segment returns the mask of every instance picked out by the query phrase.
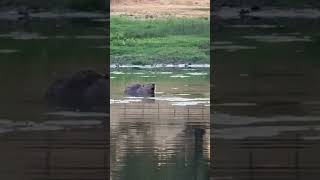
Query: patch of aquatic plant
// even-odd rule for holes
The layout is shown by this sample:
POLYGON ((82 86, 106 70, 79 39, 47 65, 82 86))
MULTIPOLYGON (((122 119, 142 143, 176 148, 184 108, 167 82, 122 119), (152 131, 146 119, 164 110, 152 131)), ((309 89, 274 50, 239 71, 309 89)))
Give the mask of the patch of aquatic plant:
POLYGON ((112 63, 120 63, 131 64, 136 63, 151 64, 156 62, 165 63, 185 62, 202 63, 209 63, 209 20, 196 18, 180 18, 158 19, 149 20, 143 19, 137 19, 125 17, 111 17, 111 32, 110 36, 111 60, 112 63))

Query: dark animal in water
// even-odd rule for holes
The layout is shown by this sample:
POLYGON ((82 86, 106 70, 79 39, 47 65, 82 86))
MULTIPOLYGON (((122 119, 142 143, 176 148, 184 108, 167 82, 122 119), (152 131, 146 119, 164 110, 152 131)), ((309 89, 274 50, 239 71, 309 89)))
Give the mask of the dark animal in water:
POLYGON ((153 83, 149 83, 151 84, 143 84, 145 85, 139 84, 133 84, 128 86, 124 92, 124 93, 126 96, 139 97, 154 97, 155 95, 155 84, 153 83))
POLYGON ((49 105, 55 107, 59 109, 64 109, 86 111, 106 111, 108 103, 109 91, 109 80, 107 75, 103 75, 91 70, 82 70, 68 77, 65 77, 57 80, 51 84, 46 93, 46 98, 49 105))
POLYGON ((241 9, 239 13, 240 18, 243 18, 247 16, 250 12, 248 9, 241 9))
POLYGON ((30 18, 30 14, 29 10, 30 11, 28 7, 21 7, 19 8, 18 9, 18 15, 21 16, 17 19, 19 20, 23 20, 28 21, 30 18))
POLYGON ((191 68, 191 65, 193 64, 189 63, 187 64, 185 64, 185 68, 191 68))
POLYGON ((255 5, 251 7, 251 11, 258 11, 262 9, 259 7, 259 6, 255 5))

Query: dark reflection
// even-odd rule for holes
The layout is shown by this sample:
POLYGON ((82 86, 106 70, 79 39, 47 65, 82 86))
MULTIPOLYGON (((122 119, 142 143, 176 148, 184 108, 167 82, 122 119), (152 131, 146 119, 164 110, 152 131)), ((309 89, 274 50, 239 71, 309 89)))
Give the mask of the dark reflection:
POLYGON ((222 5, 216 8, 215 20, 212 24, 218 26, 211 31, 215 34, 212 44, 214 63, 212 71, 212 94, 213 105, 211 111, 211 159, 210 178, 215 179, 269 179, 297 179, 314 180, 319 178, 319 166, 320 160, 317 154, 319 150, 319 103, 318 72, 318 33, 313 29, 319 27, 319 20, 314 18, 313 14, 307 14, 304 9, 300 15, 286 7, 278 10, 270 0, 271 5, 267 8, 263 6, 259 8, 241 10, 244 6, 236 6, 228 10, 222 5), (243 14, 237 14, 238 9, 243 14))
POLYGON ((158 102, 150 104, 144 102, 132 104, 113 104, 111 110, 111 161, 112 170, 111 175, 112 179, 187 179, 208 180, 209 145, 209 126, 208 122, 209 118, 209 107, 203 106, 174 107, 168 103, 162 102, 158 102))
POLYGON ((265 111, 256 111, 251 107, 234 107, 221 108, 213 111, 211 129, 212 133, 211 138, 213 150, 211 153, 213 154, 211 172, 211 177, 220 177, 229 178, 234 177, 242 179, 314 179, 318 177, 319 160, 317 156, 319 142, 318 141, 320 133, 318 129, 319 122, 319 118, 317 110, 318 105, 301 105, 298 107, 292 107, 288 105, 284 105, 280 108, 273 105, 269 107, 264 107, 265 111))
POLYGON ((96 72, 104 73, 108 58, 106 49, 100 47, 105 45, 107 41, 106 34, 106 23, 95 20, 99 17, 87 18, 78 18, 82 13, 77 14, 73 17, 61 17, 56 14, 48 12, 43 14, 33 14, 27 15, 23 14, 17 21, 15 15, 9 16, 1 14, 0 27, 0 57, 1 61, 0 72, 1 87, 0 92, 0 138, 1 152, 0 179, 20 180, 43 179, 109 179, 109 114, 107 106, 109 98, 105 98, 105 109, 99 112, 81 112, 52 109, 47 106, 47 100, 44 98, 50 84, 60 77, 65 77, 85 69, 91 69, 96 72))
POLYGON ((109 96, 109 88, 107 88, 109 85, 109 80, 106 75, 98 73, 92 70, 82 70, 70 76, 61 78, 55 81, 49 86, 47 91, 45 97, 48 102, 48 105, 57 109, 73 110, 86 111, 99 111, 105 112, 107 107, 106 101, 109 96))

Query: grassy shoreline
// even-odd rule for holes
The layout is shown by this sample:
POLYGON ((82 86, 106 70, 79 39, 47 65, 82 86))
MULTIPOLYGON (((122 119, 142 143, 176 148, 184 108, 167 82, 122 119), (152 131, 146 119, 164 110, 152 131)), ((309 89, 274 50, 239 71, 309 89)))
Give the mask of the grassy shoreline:
POLYGON ((165 63, 209 63, 210 61, 209 55, 210 27, 209 20, 204 18, 180 18, 158 19, 137 19, 128 17, 112 16, 111 19, 110 37, 111 59, 111 63, 129 64, 142 65, 146 64, 165 63))

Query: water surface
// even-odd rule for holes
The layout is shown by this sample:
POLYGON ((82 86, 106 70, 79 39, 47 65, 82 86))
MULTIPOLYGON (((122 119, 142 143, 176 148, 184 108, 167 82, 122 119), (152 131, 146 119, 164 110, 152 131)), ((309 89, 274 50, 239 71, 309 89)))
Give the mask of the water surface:
POLYGON ((209 126, 209 68, 186 68, 180 67, 142 68, 113 68, 111 72, 111 150, 111 176, 113 180, 140 179, 165 179, 169 180, 188 179, 208 179, 208 171, 210 155, 209 126), (156 85, 156 97, 150 98, 136 98, 124 97, 123 92, 125 87, 133 83, 148 83, 153 81, 156 85))
POLYGON ((57 112, 48 108, 44 96, 49 84, 58 78, 69 75, 80 70, 89 68, 100 72, 104 72, 107 59, 106 49, 96 48, 105 45, 106 41, 105 23, 96 21, 97 17, 75 16, 71 18, 66 18, 58 15, 54 17, 38 16, 28 20, 16 19, 14 15, 8 17, 1 13, 0 22, 0 57, 1 61, 0 72, 1 87, 0 92, 0 140, 1 152, 0 179, 77 179, 81 178, 96 179, 105 179, 108 175, 109 169, 108 157, 108 133, 106 126, 109 113, 104 113, 68 112, 57 112))

